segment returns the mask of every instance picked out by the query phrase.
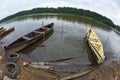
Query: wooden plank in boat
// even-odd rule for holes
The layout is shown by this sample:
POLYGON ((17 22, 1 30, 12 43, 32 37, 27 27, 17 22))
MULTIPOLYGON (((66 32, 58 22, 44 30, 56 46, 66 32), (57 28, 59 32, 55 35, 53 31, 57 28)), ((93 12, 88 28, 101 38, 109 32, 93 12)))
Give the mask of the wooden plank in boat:
POLYGON ((91 43, 97 45, 101 45, 101 44, 96 42, 90 41, 91 43))
POLYGON ((35 33, 44 34, 44 32, 34 31, 33 32, 35 33))
POLYGON ((31 40, 31 38, 25 36, 21 37, 27 40, 31 40))

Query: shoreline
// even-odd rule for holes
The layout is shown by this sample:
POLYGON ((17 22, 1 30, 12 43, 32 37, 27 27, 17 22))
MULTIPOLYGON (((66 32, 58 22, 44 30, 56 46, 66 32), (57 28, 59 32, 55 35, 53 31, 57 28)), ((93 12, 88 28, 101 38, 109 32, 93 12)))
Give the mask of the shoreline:
MULTIPOLYGON (((13 79, 16 80, 40 80, 38 79, 47 80, 66 80, 68 79, 63 79, 72 75, 78 74, 80 74, 78 73, 83 74, 85 71, 82 71, 82 73, 80 71, 76 72, 69 73, 67 72, 59 72, 46 70, 38 69, 40 70, 36 69, 35 69, 29 66, 23 66, 23 62, 27 61, 26 56, 25 54, 20 54, 20 57, 18 61, 17 62, 18 67, 19 65, 20 72, 17 78, 18 79, 13 79)), ((94 69, 87 73, 83 75, 78 76, 71 80, 116 80, 120 79, 120 60, 118 59, 110 59, 112 60, 107 60, 103 63, 95 67, 94 69)), ((0 65, 0 70, 2 70, 3 74, 3 78, 5 77, 4 70, 3 72, 4 66, 4 65, 7 61, 7 59, 2 55, 1 54, 5 53, 4 52, 0 46, 0 57, 1 56, 3 57, 0 61, 1 67, 0 65)))

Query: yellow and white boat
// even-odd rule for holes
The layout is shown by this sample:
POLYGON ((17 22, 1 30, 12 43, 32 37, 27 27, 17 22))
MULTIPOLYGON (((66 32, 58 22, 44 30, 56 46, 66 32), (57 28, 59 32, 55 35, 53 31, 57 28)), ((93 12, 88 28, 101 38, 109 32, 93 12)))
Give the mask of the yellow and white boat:
POLYGON ((102 44, 99 38, 94 31, 90 28, 89 28, 87 32, 87 36, 86 34, 87 38, 87 41, 89 45, 91 50, 92 50, 93 53, 88 55, 92 56, 92 58, 96 58, 91 60, 97 60, 93 62, 97 62, 95 63, 98 64, 102 63, 105 59, 103 48, 102 44))

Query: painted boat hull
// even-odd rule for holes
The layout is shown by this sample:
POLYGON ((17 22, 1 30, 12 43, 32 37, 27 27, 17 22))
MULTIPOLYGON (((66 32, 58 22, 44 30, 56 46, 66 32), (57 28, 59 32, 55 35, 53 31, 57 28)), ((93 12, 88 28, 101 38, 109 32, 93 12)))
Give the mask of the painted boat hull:
POLYGON ((99 38, 93 30, 89 29, 88 31, 87 34, 87 41, 89 46, 92 51, 92 53, 88 55, 90 56, 88 57, 95 58, 92 60, 96 60, 91 62, 93 64, 98 64, 102 63, 105 59, 103 48, 102 44, 99 38), (91 30, 91 32, 89 32, 89 30, 91 30))

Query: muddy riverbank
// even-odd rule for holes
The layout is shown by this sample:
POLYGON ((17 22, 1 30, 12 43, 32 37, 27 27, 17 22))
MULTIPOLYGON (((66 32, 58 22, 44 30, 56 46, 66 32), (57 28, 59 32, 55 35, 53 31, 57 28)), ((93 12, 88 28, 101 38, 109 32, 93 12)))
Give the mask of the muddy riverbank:
MULTIPOLYGON (((120 61, 119 59, 115 59, 107 60, 102 64, 96 66, 92 68, 84 70, 80 70, 75 72, 66 72, 60 71, 62 72, 58 71, 60 72, 56 71, 52 71, 48 70, 36 69, 29 66, 23 66, 23 62, 28 61, 28 60, 25 54, 20 54, 20 57, 18 61, 17 62, 18 67, 19 65, 20 70, 19 74, 16 80, 63 80, 68 77, 72 77, 71 76, 80 74, 80 75, 74 78, 71 79, 74 80, 119 80, 120 78, 120 61), (88 71, 90 72, 87 72, 88 71)), ((7 60, 4 56, 1 61, 0 59, 0 70, 2 70, 3 72, 3 79, 6 75, 4 74, 4 66, 7 61, 7 60)), ((0 51, 0 56, 3 56, 4 52, 1 48, 0 51)))

